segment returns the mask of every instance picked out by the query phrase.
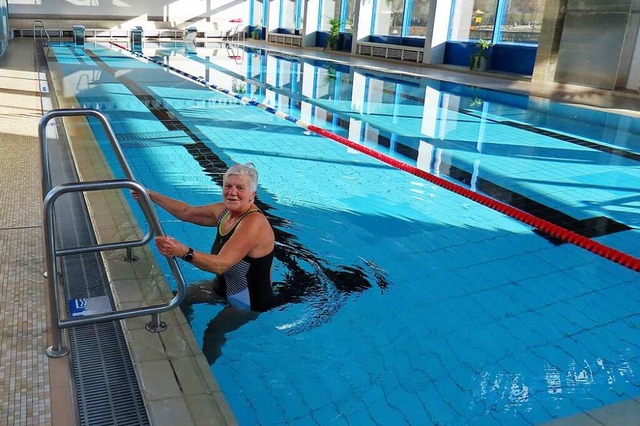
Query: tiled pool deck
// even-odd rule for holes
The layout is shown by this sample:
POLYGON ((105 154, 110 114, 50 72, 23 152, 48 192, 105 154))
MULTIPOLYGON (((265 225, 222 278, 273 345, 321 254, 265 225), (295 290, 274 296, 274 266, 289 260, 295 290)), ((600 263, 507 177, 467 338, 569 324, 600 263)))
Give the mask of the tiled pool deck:
MULTIPOLYGON (((17 39, 12 41, 7 52, 0 59, 0 173, 3 183, 0 198, 0 245, 3 255, 0 271, 0 326, 2 330, 0 341, 0 425, 75 425, 69 357, 50 359, 44 354, 50 340, 47 334, 47 298, 43 256, 38 134, 38 122, 44 112, 31 39, 17 39)), ((146 319, 126 320, 124 326, 151 421, 153 425, 234 424, 235 420, 218 388, 188 326, 180 313, 163 314, 170 327, 161 334, 151 334, 144 329, 146 319)), ((579 101, 602 107, 622 110, 630 114, 639 114, 640 94, 632 93, 617 94, 593 89, 552 84, 532 85, 527 79, 507 78, 430 68, 428 73, 436 78, 500 89, 508 89, 566 101, 579 101)), ((152 263, 148 254, 136 253, 143 260, 132 266, 108 259, 109 276, 120 306, 128 307, 157 302, 170 297, 163 286, 138 286, 138 276, 148 276, 152 263)), ((632 399, 585 414, 552 422, 553 425, 636 425, 640 414, 640 399, 632 399)), ((105 238, 116 233, 113 223, 127 222, 128 206, 117 197, 109 198, 96 194, 89 197, 90 210, 109 213, 93 215, 98 233, 105 238)), ((76 165, 84 180, 109 177, 100 156, 89 144, 74 148, 76 165)), ((388 63, 336 54, 336 59, 383 69, 388 63)), ((418 75, 424 72, 423 67, 393 63, 393 69, 418 75)), ((87 138, 82 127, 72 127, 67 131, 83 137, 87 138)), ((311 51, 304 54, 329 55, 321 52, 311 51)))

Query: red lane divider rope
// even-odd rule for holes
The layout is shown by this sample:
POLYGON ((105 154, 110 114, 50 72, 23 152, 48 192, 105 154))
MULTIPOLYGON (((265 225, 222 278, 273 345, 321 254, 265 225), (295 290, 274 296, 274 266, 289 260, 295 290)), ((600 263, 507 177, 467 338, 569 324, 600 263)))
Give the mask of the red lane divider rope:
POLYGON ((209 88, 241 100, 247 103, 258 107, 285 120, 292 122, 300 127, 332 140, 377 159, 396 168, 414 175, 520 221, 565 242, 573 244, 600 256, 640 273, 640 259, 605 245, 504 203, 476 192, 405 163, 321 128, 285 114, 257 101, 212 84, 208 84, 204 79, 193 76, 169 65, 152 58, 145 57, 140 53, 134 52, 123 46, 110 41, 110 44, 143 58, 163 66, 209 88))
POLYGON ((385 163, 414 175, 511 217, 561 240, 578 246, 593 253, 631 269, 640 272, 640 259, 615 249, 523 211, 514 207, 451 182, 359 144, 314 125, 308 125, 308 130, 338 142, 360 152, 375 158, 385 163))

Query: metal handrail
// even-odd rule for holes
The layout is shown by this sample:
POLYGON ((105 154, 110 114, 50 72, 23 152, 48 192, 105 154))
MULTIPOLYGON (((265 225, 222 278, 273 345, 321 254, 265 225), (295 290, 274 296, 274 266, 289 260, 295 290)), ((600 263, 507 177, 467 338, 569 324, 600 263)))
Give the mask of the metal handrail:
POLYGON ((57 257, 72 254, 88 253, 143 245, 149 242, 154 235, 165 236, 146 189, 134 179, 133 174, 124 157, 122 150, 106 117, 101 112, 91 109, 58 109, 46 113, 39 122, 39 132, 41 155, 43 200, 43 218, 45 237, 45 251, 46 273, 49 288, 50 322, 53 338, 52 345, 46 349, 47 356, 56 358, 64 356, 70 351, 62 346, 62 329, 77 326, 140 316, 151 315, 151 320, 146 327, 149 331, 158 332, 165 330, 167 325, 160 320, 160 313, 173 309, 184 300, 186 293, 186 285, 178 264, 174 257, 166 257, 173 275, 177 283, 177 292, 168 303, 90 315, 80 318, 60 319, 59 312, 58 278, 57 257), (55 239, 54 203, 62 195, 68 193, 115 189, 127 188, 136 191, 139 195, 140 205, 146 218, 150 225, 150 232, 140 241, 128 241, 65 249, 57 249, 55 239), (119 161, 128 179, 118 179, 101 181, 64 183, 52 188, 46 132, 46 126, 51 119, 66 116, 98 117, 103 126, 119 161))
POLYGON ((244 26, 243 24, 239 24, 232 28, 234 29, 229 31, 229 35, 226 36, 226 41, 228 41, 233 42, 237 35, 237 42, 239 43, 243 41, 244 39, 244 26), (233 31, 233 33, 230 32, 233 31))
POLYGON ((242 64, 244 61, 244 49, 241 48, 241 46, 230 44, 232 43, 228 42, 224 44, 226 44, 227 53, 229 58, 233 59, 236 64, 242 64))
MULTIPOLYGON (((38 130, 40 143, 42 182, 42 192, 43 196, 47 195, 51 189, 51 175, 49 165, 49 154, 46 142, 46 127, 49 121, 57 117, 81 116, 84 117, 94 117, 98 119, 102 125, 109 139, 111 146, 115 153, 119 163, 128 179, 136 182, 136 180, 125 158, 120 145, 113 130, 110 125, 106 116, 101 112, 94 109, 81 108, 79 109, 58 109, 50 111, 43 116, 40 121, 38 130)), ((82 247, 68 248, 60 252, 60 255, 67 255, 111 250, 119 248, 125 248, 129 249, 146 245, 154 237, 151 228, 144 237, 140 239, 113 244, 112 243, 100 244, 89 247, 82 247)))
POLYGON ((38 133, 40 142, 41 154, 41 168, 43 176, 42 183, 43 198, 51 188, 51 176, 49 166, 49 155, 46 143, 46 126, 52 119, 60 117, 93 117, 98 119, 106 133, 112 148, 116 152, 117 159, 123 170, 127 178, 131 180, 136 180, 125 158, 119 143, 111 126, 108 121, 107 117, 101 112, 95 109, 85 108, 79 108, 75 109, 55 109, 50 111, 43 115, 39 122, 38 133))
POLYGON ((36 36, 36 29, 37 27, 40 31, 40 37, 42 37, 42 30, 46 36, 47 40, 47 47, 50 43, 50 37, 42 20, 34 20, 33 27, 33 39, 35 44, 36 36))

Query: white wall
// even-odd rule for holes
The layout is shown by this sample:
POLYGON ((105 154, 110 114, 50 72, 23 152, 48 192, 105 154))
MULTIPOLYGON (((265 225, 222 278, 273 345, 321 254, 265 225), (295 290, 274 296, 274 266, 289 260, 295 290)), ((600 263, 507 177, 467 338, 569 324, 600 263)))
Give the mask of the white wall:
POLYGON ((167 22, 176 26, 187 21, 196 22, 200 20, 227 23, 233 19, 242 18, 244 23, 248 25, 248 4, 244 1, 228 0, 95 0, 8 0, 10 17, 14 18, 53 19, 89 18, 111 20, 149 20, 167 22))
POLYGON ((633 54, 633 57, 630 68, 629 76, 626 87, 627 89, 636 90, 640 93, 640 30, 639 30, 636 38, 635 47, 633 54))
MULTIPOLYGON (((123 1, 115 0, 108 1, 92 0, 8 0, 11 15, 64 15, 121 17, 126 18, 143 15, 156 16, 163 16, 164 12, 167 7, 182 2, 173 2, 165 0, 156 1, 132 0, 123 1)), ((200 0, 184 0, 195 4, 204 2, 200 0)))

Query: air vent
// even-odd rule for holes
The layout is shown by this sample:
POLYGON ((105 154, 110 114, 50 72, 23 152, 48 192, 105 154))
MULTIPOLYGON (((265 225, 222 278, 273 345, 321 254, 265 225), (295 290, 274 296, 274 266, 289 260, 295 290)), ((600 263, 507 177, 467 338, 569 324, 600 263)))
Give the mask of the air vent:
POLYGON ((358 54, 366 56, 376 57, 418 63, 422 62, 424 53, 422 48, 395 45, 379 43, 362 42, 358 44, 358 54))

